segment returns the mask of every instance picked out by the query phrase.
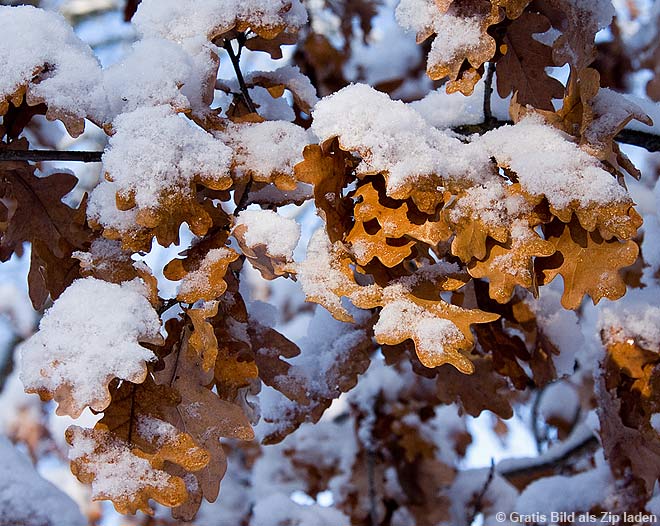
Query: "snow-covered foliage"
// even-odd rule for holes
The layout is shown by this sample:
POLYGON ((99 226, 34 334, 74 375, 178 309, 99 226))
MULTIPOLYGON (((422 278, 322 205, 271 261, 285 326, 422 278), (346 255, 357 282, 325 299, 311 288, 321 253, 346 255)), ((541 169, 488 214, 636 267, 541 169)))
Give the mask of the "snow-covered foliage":
POLYGON ((478 524, 534 524, 579 523, 656 523, 660 514, 660 147, 660 7, 647 1, 573 0, 155 0, 104 2, 64 0, 0 6, 0 281, 0 525, 28 526, 101 524, 222 526, 470 526, 478 524), (94 161, 51 165, 50 158, 94 161))

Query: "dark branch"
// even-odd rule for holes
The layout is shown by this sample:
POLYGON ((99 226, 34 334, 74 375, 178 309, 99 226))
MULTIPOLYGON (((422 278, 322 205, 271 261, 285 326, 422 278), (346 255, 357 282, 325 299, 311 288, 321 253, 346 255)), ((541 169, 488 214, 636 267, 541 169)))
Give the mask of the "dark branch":
MULTIPOLYGON (((650 152, 656 152, 660 151, 660 135, 656 135, 651 133, 632 130, 623 130, 613 138, 617 142, 637 146, 645 149, 650 152)), ((451 129, 455 132, 462 135, 482 134, 505 125, 512 125, 514 122, 507 120, 496 120, 494 119, 489 122, 485 122, 480 124, 474 124, 458 126, 451 129)))
POLYGON ((67 161, 91 163, 92 162, 101 162, 103 151, 64 151, 42 150, 22 150, 0 149, 0 161, 33 161, 37 162, 46 161, 67 161))
POLYGON ((235 217, 239 215, 239 213, 246 209, 248 205, 249 197, 253 182, 251 175, 243 191, 234 211, 233 214, 235 217))
MULTIPOLYGON (((48 150, 18 150, 0 149, 0 161, 31 161, 35 162, 48 161, 65 161, 90 163, 95 162, 100 162, 104 151, 70 151, 48 150)), ((646 132, 631 130, 623 130, 615 137, 615 141, 640 147, 650 152, 660 152, 660 135, 656 135, 646 132)), ((493 120, 479 124, 458 126, 452 130, 461 135, 481 134, 505 125, 512 124, 512 121, 493 120)), ((250 104, 254 107, 249 95, 250 104)))
POLYGON ((495 464, 493 459, 491 457, 491 465, 485 482, 479 493, 474 500, 473 510, 470 517, 467 522, 468 525, 472 525, 475 521, 477 517, 483 510, 483 504, 484 498, 493 480, 495 471, 495 464))
POLYGON ((537 453, 542 454, 543 445, 545 438, 542 434, 541 430, 539 427, 539 414, 540 402, 547 386, 542 386, 536 394, 532 407, 531 416, 531 424, 534 438, 536 445, 537 453))
POLYGON ((239 49, 238 54, 235 53, 230 40, 225 40, 223 48, 227 51, 230 58, 239 84, 242 96, 246 105, 251 113, 256 113, 256 108, 249 94, 240 66, 240 56, 242 49, 241 43, 239 40, 239 49))
POLYGON ((590 433, 585 433, 581 440, 576 441, 576 443, 556 454, 545 454, 535 459, 530 459, 529 464, 521 465, 515 462, 513 467, 500 466, 495 468, 497 473, 519 489, 524 488, 530 482, 539 478, 560 472, 565 468, 575 464, 576 460, 584 455, 593 453, 600 445, 596 436, 590 433))
POLYGON ((491 108, 491 99, 493 91, 492 83, 495 70, 495 63, 485 63, 486 72, 483 105, 484 124, 492 123, 493 119, 491 108))
POLYGON ((614 139, 618 142, 633 145, 643 148, 650 152, 656 152, 660 151, 660 136, 644 132, 632 130, 622 130, 614 139))

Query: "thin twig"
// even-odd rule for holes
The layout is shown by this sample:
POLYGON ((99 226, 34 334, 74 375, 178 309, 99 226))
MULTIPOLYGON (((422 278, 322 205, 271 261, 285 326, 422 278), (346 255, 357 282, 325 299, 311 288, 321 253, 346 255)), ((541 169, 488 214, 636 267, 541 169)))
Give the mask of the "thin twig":
POLYGON ((545 437, 541 437, 541 431, 538 424, 539 416, 540 402, 547 386, 543 386, 537 393, 532 405, 531 416, 531 420, 532 430, 534 438, 536 445, 537 453, 542 454, 542 447, 545 437))
MULTIPOLYGON (((104 151, 72 151, 50 150, 22 150, 0 149, 0 161, 31 161, 35 162, 50 161, 64 161, 89 163, 96 162, 101 162, 104 151)), ((660 152, 660 135, 634 130, 623 130, 613 139, 619 143, 628 144, 643 148, 650 152, 660 152)), ((458 126, 451 129, 457 133, 463 135, 481 134, 505 125, 512 125, 513 121, 501 120, 492 120, 488 123, 458 126)))
POLYGON ((553 473, 558 473, 565 467, 574 464, 576 459, 587 453, 591 453, 597 449, 599 445, 599 441, 594 434, 586 433, 584 437, 578 442, 565 450, 560 454, 556 456, 552 455, 539 459, 531 459, 529 464, 522 466, 514 463, 513 467, 505 468, 507 467, 496 468, 497 473, 519 489, 526 486, 528 482, 537 478, 553 473))
POLYGON ((472 525, 475 521, 476 517, 483 511, 483 501, 486 494, 493 480, 495 471, 495 466, 494 459, 491 458, 491 463, 486 481, 484 483, 479 493, 476 497, 474 501, 473 510, 467 522, 468 525, 472 525))
POLYGON ((495 63, 489 62, 485 63, 486 72, 484 92, 483 107, 484 123, 487 124, 493 121, 493 118, 491 108, 491 101, 493 90, 492 86, 495 69, 495 63))
MULTIPOLYGON (((634 130, 623 130, 613 138, 617 142, 637 146, 645 149, 650 152, 656 152, 660 151, 660 135, 634 130)), ((507 125, 512 125, 514 121, 493 119, 492 121, 479 124, 472 124, 459 126, 452 128, 453 132, 463 135, 482 134, 494 129, 507 125)))
POLYGON ((239 213, 246 209, 248 205, 249 197, 253 181, 251 177, 250 177, 236 206, 233 212, 233 216, 235 217, 239 215, 239 213))
POLYGON ((376 498, 375 481, 375 470, 376 454, 372 447, 370 447, 367 452, 366 462, 367 464, 368 489, 370 526, 377 526, 376 498))
POLYGON ((157 310, 158 314, 161 315, 175 305, 179 303, 177 299, 175 298, 170 298, 163 301, 161 305, 157 310))
POLYGON ((36 162, 47 161, 68 161, 89 163, 94 162, 100 162, 104 151, 70 151, 48 150, 22 150, 0 149, 0 161, 32 161, 36 162))
POLYGON ((239 50, 238 54, 235 53, 230 40, 225 40, 224 47, 230 58, 238 81, 242 96, 247 107, 251 113, 256 113, 256 108, 249 94, 240 66, 240 54, 242 50, 241 44, 239 41, 239 50))
POLYGON ((660 135, 656 135, 644 132, 632 130, 623 130, 614 138, 618 142, 633 145, 643 148, 650 152, 656 152, 660 151, 660 135))

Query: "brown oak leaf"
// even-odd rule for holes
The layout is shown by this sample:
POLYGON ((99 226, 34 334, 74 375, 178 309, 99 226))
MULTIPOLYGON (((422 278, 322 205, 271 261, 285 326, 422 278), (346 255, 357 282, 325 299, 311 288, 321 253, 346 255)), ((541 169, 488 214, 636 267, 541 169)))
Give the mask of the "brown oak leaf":
POLYGON ((585 295, 589 295, 595 304, 604 297, 614 301, 626 293, 626 287, 619 270, 634 263, 639 253, 639 247, 634 241, 604 240, 598 232, 586 232, 575 219, 565 225, 555 225, 546 237, 556 248, 556 254, 550 257, 536 260, 536 266, 544 285, 550 282, 560 273, 564 281, 564 291, 561 302, 566 309, 577 309, 585 295))
POLYGON ((552 48, 534 39, 533 34, 543 33, 550 29, 550 22, 541 14, 526 12, 514 20, 507 28, 503 43, 506 48, 504 56, 497 61, 497 86, 500 97, 504 98, 513 92, 517 92, 517 101, 524 105, 530 104, 536 108, 546 110, 553 110, 552 99, 561 98, 564 93, 564 87, 559 81, 547 75, 545 68, 555 66, 552 57, 552 48))

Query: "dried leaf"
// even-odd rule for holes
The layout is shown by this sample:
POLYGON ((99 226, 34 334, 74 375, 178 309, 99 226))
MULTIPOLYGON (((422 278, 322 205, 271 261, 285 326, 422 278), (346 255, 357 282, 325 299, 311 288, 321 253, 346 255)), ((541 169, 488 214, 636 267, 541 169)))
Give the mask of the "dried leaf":
MULTIPOLYGON (((118 513, 133 514, 139 510, 152 515, 153 511, 149 504, 150 498, 166 506, 173 507, 179 505, 185 501, 188 495, 184 481, 179 477, 173 476, 163 470, 162 460, 179 463, 199 469, 199 465, 208 460, 203 454, 200 458, 193 450, 188 457, 182 448, 187 446, 185 438, 180 444, 181 449, 175 454, 166 454, 167 458, 161 459, 135 448, 118 438, 100 423, 93 429, 86 429, 76 426, 68 427, 66 434, 67 441, 73 448, 70 453, 72 473, 83 483, 91 483, 93 499, 111 499, 118 513)), ((180 440, 178 435, 174 435, 173 441, 180 440)))
POLYGON ((566 309, 576 309, 580 304, 584 296, 588 294, 596 305, 603 297, 613 300, 622 297, 627 290, 619 270, 633 264, 637 258, 639 251, 638 245, 633 241, 621 242, 615 238, 606 242, 597 232, 586 232, 575 219, 568 224, 555 227, 547 238, 555 247, 558 253, 546 259, 537 259, 536 264, 537 272, 541 273, 543 285, 550 282, 559 274, 563 275, 564 291, 561 303, 566 309))
POLYGON ((484 410, 490 410, 502 418, 507 419, 513 417, 513 411, 508 394, 509 390, 507 380, 494 371, 491 357, 473 359, 474 369, 473 375, 465 376, 452 367, 441 367, 438 371, 437 381, 438 397, 444 403, 451 403, 458 401, 465 412, 476 417, 484 410))
POLYGON ((218 314, 218 301, 213 301, 205 303, 199 307, 186 310, 186 314, 193 325, 193 331, 189 339, 189 343, 190 349, 197 353, 201 358, 201 366, 204 371, 208 371, 215 366, 218 350, 218 343, 214 332, 214 328, 208 320, 218 314))
POLYGON ((229 248, 221 247, 212 249, 202 255, 194 252, 184 259, 174 259, 166 265, 163 272, 166 278, 175 281, 181 280, 177 297, 178 301, 192 304, 198 300, 211 301, 220 297, 225 291, 227 287, 224 278, 231 263, 239 258, 239 254, 229 248))
POLYGON ((342 190, 351 182, 352 178, 349 173, 350 169, 355 163, 351 155, 340 148, 337 138, 328 143, 321 145, 308 145, 303 152, 304 160, 295 166, 295 176, 298 181, 314 185, 314 198, 319 214, 324 220, 331 242, 343 239, 344 233, 350 229, 351 223, 350 219, 352 206, 351 200, 342 196, 342 190))
MULTIPOLYGON (((543 44, 534 38, 534 34, 543 33, 550 29, 550 24, 545 16, 535 13, 525 13, 518 18, 509 15, 507 10, 508 18, 517 18, 507 28, 503 43, 506 48, 504 55, 497 63, 497 86, 500 97, 504 98, 514 91, 517 95, 517 101, 524 105, 530 104, 536 108, 553 111, 552 99, 561 98, 564 92, 563 85, 557 80, 547 75, 545 68, 555 66, 552 57, 552 48, 543 44)), ((517 8, 528 2, 522 2, 517 6, 512 6, 517 8)), ((516 8, 515 13, 520 14, 516 8)))
POLYGON ((533 262, 535 257, 544 256, 551 256, 556 250, 552 243, 543 239, 531 229, 520 223, 512 232, 512 238, 506 245, 491 243, 485 259, 481 261, 473 261, 467 269, 474 278, 487 278, 489 282, 489 296, 501 303, 507 303, 511 298, 517 284, 530 290, 536 295, 537 291, 533 262))

